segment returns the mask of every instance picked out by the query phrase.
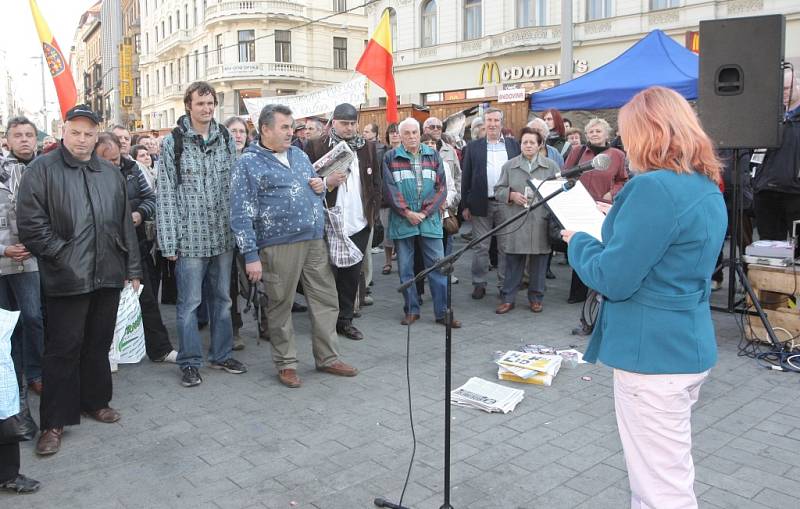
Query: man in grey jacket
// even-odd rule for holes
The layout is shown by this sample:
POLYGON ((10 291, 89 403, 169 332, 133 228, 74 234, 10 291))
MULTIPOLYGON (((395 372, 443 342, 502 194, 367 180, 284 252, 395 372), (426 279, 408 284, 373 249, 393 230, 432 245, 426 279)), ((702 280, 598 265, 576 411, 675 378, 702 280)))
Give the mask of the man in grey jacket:
POLYGON ((10 152, 7 158, 0 161, 0 308, 21 311, 21 317, 12 337, 13 353, 16 369, 24 373, 28 388, 40 395, 42 391, 42 355, 44 348, 44 333, 41 306, 40 281, 36 259, 19 240, 16 211, 16 196, 23 173, 35 155, 36 131, 35 125, 26 117, 15 117, 8 122, 7 131, 10 152))
POLYGON ((236 374, 247 372, 245 365, 231 357, 233 338, 230 295, 229 291, 234 242, 230 226, 230 187, 231 169, 237 154, 234 141, 224 126, 217 123, 213 117, 217 102, 216 91, 207 82, 194 82, 187 89, 184 96, 185 115, 179 118, 175 129, 164 139, 157 191, 157 211, 156 215, 159 244, 164 258, 176 262, 177 302, 177 331, 179 346, 177 361, 182 373, 181 384, 186 387, 198 386, 202 381, 199 370, 203 363, 202 343, 198 329, 198 312, 202 299, 203 281, 207 279, 209 284, 209 310, 211 341, 208 357, 210 367, 236 374))

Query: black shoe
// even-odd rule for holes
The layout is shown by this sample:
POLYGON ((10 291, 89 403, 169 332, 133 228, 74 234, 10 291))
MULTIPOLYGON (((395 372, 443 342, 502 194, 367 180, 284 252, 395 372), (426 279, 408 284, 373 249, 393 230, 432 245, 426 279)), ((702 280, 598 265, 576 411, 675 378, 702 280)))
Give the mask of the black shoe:
POLYGON ((190 366, 188 366, 181 369, 182 373, 181 385, 185 387, 191 387, 196 386, 202 383, 202 379, 197 368, 190 366))
POLYGON ((556 279, 556 277, 554 273, 549 269, 548 269, 546 273, 546 279, 556 279))
POLYGON ((39 490, 41 483, 38 481, 27 477, 19 473, 16 478, 12 480, 0 483, 0 490, 14 492, 18 494, 27 494, 34 493, 39 490))
POLYGON ((363 334, 356 327, 351 324, 338 325, 336 329, 338 334, 342 335, 350 339, 355 340, 363 340, 364 338, 363 334))
POLYGON ((293 302, 291 312, 295 313, 300 312, 306 312, 308 308, 304 305, 300 304, 296 302, 293 302))
POLYGON ((475 287, 472 293, 472 299, 474 299, 478 300, 484 298, 486 291, 485 287, 482 287, 479 286, 475 287))
POLYGON ((572 328, 571 334, 574 335, 583 336, 587 336, 592 334, 593 328, 586 325, 582 325, 573 329, 572 328))
POLYGON ((229 358, 224 361, 218 363, 214 362, 210 362, 209 365, 212 369, 224 370, 225 371, 232 374, 242 374, 247 372, 247 368, 244 364, 233 358, 229 358))

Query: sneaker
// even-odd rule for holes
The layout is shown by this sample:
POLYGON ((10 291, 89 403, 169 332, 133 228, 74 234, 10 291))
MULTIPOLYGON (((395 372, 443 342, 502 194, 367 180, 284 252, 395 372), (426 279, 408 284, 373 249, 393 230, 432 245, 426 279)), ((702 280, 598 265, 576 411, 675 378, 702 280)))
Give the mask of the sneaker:
POLYGON ((41 485, 39 481, 29 478, 21 474, 18 474, 15 479, 0 483, 0 490, 7 491, 19 494, 29 494, 38 491, 41 485))
POLYGON ((181 385, 185 387, 191 387, 196 386, 202 383, 202 379, 199 373, 198 369, 192 366, 188 366, 181 369, 182 373, 181 385))
POLYGON ((373 254, 379 254, 383 252, 384 248, 380 246, 372 247, 370 252, 373 254))
POLYGON ((213 369, 225 370, 227 372, 233 374, 242 374, 248 371, 244 364, 233 358, 230 358, 226 360, 218 363, 216 362, 210 362, 209 366, 213 369))
POLYGON ((459 279, 455 276, 452 276, 451 279, 451 283, 453 284, 457 284, 459 283, 459 279))
POLYGON ((154 359, 153 362, 162 363, 162 362, 173 363, 173 364, 177 362, 178 351, 172 350, 170 352, 166 354, 162 357, 158 359, 154 359))

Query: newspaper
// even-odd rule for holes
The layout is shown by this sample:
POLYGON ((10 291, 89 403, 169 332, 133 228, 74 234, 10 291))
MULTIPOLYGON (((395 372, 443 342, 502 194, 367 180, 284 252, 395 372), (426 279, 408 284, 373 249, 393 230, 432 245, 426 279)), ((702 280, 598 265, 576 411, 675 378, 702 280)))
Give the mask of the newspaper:
POLYGON ((514 410, 516 406, 524 397, 524 391, 507 387, 487 381, 477 377, 472 377, 465 384, 451 392, 451 403, 460 406, 475 408, 492 413, 499 412, 508 413, 514 410))
POLYGON ((353 151, 345 141, 342 141, 337 144, 328 152, 313 164, 313 167, 320 176, 325 177, 334 172, 339 171, 346 174, 350 173, 350 167, 354 157, 353 151))

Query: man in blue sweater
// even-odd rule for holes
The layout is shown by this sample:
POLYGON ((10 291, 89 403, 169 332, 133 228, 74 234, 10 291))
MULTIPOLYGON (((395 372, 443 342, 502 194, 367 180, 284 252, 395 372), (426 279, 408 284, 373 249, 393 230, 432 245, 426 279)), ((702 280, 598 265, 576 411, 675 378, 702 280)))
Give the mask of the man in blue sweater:
POLYGON ((272 104, 264 107, 258 120, 259 140, 249 146, 237 161, 233 170, 231 194, 231 226, 238 246, 245 259, 248 278, 252 281, 263 279, 268 297, 267 313, 273 358, 280 382, 291 388, 300 387, 301 381, 297 374, 297 356, 291 309, 298 281, 302 281, 312 321, 312 345, 317 370, 340 376, 355 376, 359 371, 340 360, 337 350, 336 322, 339 310, 336 286, 328 259, 327 247, 323 237, 325 212, 323 202, 325 186, 314 170, 306 154, 292 144, 293 126, 292 112, 288 107, 272 104))

